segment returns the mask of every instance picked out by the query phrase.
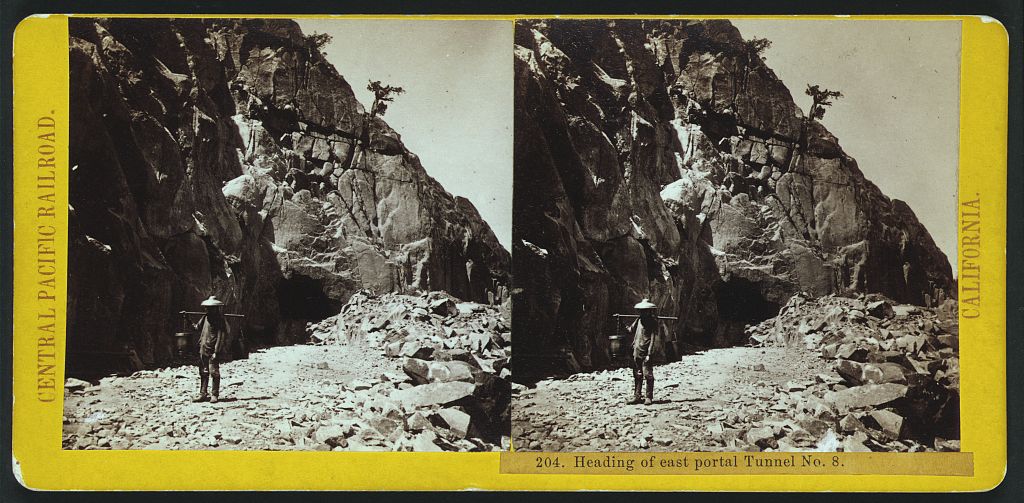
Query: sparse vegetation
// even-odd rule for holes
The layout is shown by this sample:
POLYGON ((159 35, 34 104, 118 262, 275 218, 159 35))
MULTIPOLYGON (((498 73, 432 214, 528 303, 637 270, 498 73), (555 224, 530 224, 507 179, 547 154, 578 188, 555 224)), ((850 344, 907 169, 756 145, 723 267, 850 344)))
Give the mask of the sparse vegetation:
POLYGON ((313 33, 305 37, 306 44, 311 50, 322 51, 324 47, 330 43, 333 39, 332 35, 325 33, 313 33))
POLYGON ((813 85, 808 84, 805 93, 812 98, 812 105, 808 113, 808 117, 813 120, 819 120, 823 118, 827 107, 833 106, 833 100, 843 97, 842 92, 825 89, 821 89, 819 85, 813 85))
POLYGON ((771 41, 765 38, 755 38, 744 41, 744 46, 748 54, 754 57, 760 57, 763 55, 764 51, 771 47, 772 43, 771 41))
POLYGON ((375 98, 370 110, 370 118, 382 116, 386 113, 389 103, 393 102, 397 96, 405 92, 403 88, 398 86, 384 85, 379 81, 370 81, 367 87, 368 90, 374 93, 375 98))

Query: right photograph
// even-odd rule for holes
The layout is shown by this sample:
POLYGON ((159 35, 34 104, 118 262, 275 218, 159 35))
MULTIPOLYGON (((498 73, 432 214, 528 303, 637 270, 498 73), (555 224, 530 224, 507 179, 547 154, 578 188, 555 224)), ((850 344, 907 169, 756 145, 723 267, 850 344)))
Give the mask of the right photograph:
POLYGON ((655 451, 959 451, 960 440, 957 275, 960 21, 593 19, 529 19, 516 22, 514 53, 514 176, 512 249, 512 446, 515 451, 578 452, 655 451))

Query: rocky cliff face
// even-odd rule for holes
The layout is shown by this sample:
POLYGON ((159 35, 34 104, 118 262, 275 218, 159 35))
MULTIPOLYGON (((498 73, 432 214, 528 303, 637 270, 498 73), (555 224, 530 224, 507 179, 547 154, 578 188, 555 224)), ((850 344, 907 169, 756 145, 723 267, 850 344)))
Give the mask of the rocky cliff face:
POLYGON ((907 304, 930 305, 956 294, 948 261, 905 203, 885 197, 819 122, 806 119, 785 86, 757 55, 746 49, 740 33, 728 21, 546 20, 519 22, 515 33, 515 148, 514 269, 514 337, 518 357, 514 375, 600 366, 607 363, 607 334, 615 329, 611 313, 633 313, 632 304, 647 296, 663 308, 659 314, 681 318, 668 324, 659 357, 673 360, 686 346, 722 346, 744 341, 743 327, 774 316, 792 295, 801 291, 813 296, 873 291, 907 304))
POLYGON ((196 309, 200 301, 213 293, 226 302, 229 312, 244 314, 247 339, 280 344, 304 335, 306 322, 335 314, 354 292, 365 289, 375 293, 441 289, 468 301, 493 302, 505 292, 510 258, 469 201, 450 195, 424 171, 417 156, 406 149, 397 133, 378 117, 370 118, 345 80, 290 20, 112 19, 72 19, 70 25, 71 100, 71 233, 68 349, 74 362, 87 364, 91 355, 110 362, 107 352, 134 351, 146 365, 170 358, 172 334, 180 328, 177 310, 196 309))

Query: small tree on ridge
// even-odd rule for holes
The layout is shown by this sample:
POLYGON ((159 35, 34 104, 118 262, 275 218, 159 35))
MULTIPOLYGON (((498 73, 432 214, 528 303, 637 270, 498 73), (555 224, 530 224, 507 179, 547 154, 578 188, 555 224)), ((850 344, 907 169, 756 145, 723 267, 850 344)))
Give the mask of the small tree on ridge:
POLYGON ((370 81, 366 89, 373 92, 375 97, 370 110, 370 118, 384 115, 387 110, 388 104, 394 101, 395 97, 405 92, 402 87, 388 85, 384 85, 379 81, 370 81))
POLYGON ((827 107, 833 105, 833 100, 844 97, 840 91, 834 91, 826 89, 821 89, 819 85, 813 85, 808 84, 805 93, 812 98, 812 104, 808 114, 809 118, 813 120, 815 119, 819 120, 823 118, 827 107))
POLYGON ((334 39, 329 33, 313 33, 305 37, 307 46, 318 51, 320 51, 334 39))
POLYGON ((748 40, 744 40, 743 44, 748 54, 753 56, 760 57, 763 55, 764 51, 771 47, 772 43, 771 40, 764 38, 755 38, 748 40))

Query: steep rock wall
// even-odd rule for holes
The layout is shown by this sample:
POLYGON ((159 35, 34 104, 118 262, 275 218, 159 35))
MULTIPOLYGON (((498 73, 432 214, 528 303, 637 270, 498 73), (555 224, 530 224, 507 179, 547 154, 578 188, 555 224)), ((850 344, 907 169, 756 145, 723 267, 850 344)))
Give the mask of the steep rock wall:
POLYGON ((785 86, 756 54, 748 52, 738 31, 728 21, 546 20, 519 22, 515 33, 515 180, 513 248, 515 275, 513 327, 517 354, 516 376, 588 368, 607 364, 607 334, 615 329, 611 313, 633 313, 632 305, 645 296, 662 306, 661 314, 681 318, 668 324, 658 358, 674 359, 689 346, 723 346, 741 341, 744 326, 773 316, 792 294, 802 291, 814 296, 855 292, 878 292, 905 303, 927 305, 956 294, 948 261, 905 203, 885 197, 819 122, 805 119, 785 86))
POLYGON ((75 19, 70 22, 71 99, 71 233, 68 349, 73 363, 102 365, 114 360, 109 353, 135 352, 145 365, 163 362, 172 357, 171 340, 180 325, 177 310, 196 309, 200 301, 213 293, 226 302, 229 312, 244 314, 247 339, 262 343, 284 343, 303 337, 306 322, 335 314, 351 294, 364 288, 377 293, 440 289, 470 301, 494 301, 506 292, 510 257, 469 201, 451 195, 425 172, 417 156, 405 148, 399 135, 378 117, 370 118, 343 77, 309 43, 296 24, 287 20, 75 19))

